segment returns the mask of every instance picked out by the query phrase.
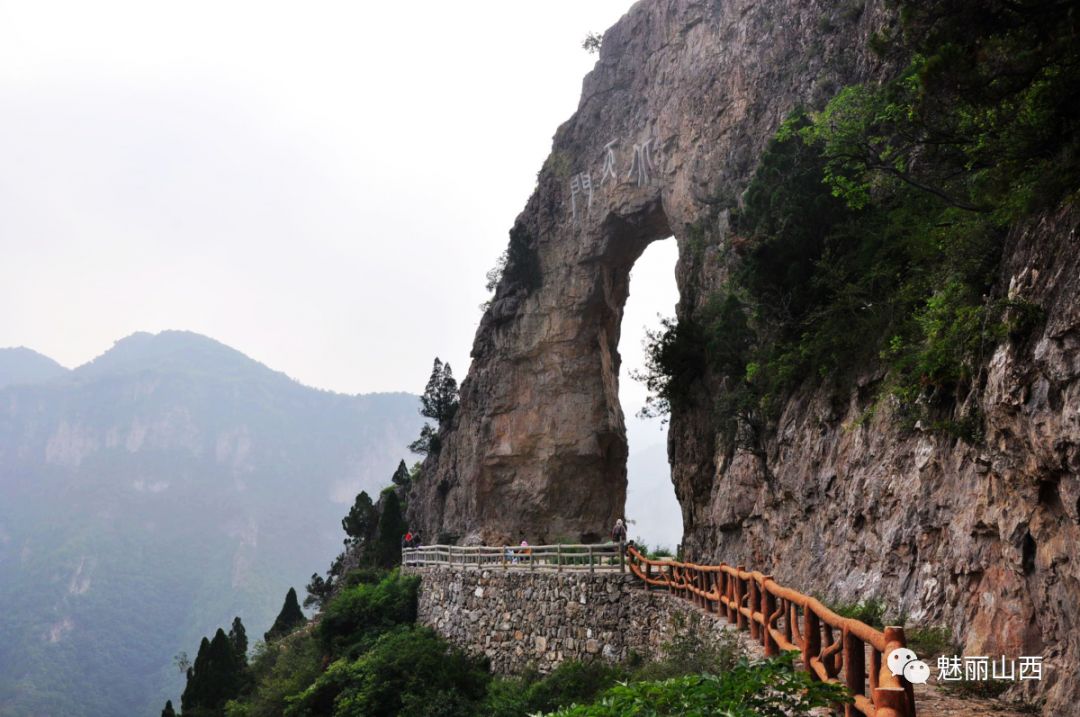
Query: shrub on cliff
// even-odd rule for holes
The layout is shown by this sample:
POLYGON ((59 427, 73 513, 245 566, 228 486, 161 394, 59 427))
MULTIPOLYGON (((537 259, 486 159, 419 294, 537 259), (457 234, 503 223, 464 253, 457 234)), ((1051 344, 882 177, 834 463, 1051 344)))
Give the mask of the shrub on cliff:
POLYGON ((225 711, 226 717, 280 717, 286 708, 288 698, 301 692, 314 682, 323 671, 322 659, 323 650, 312 634, 299 632, 272 643, 258 643, 255 648, 250 669, 253 687, 245 697, 227 703, 225 711))
POLYGON ((399 625, 414 622, 416 615, 419 579, 414 576, 404 576, 395 570, 378 583, 361 583, 345 589, 326 605, 317 629, 318 639, 325 650, 334 657, 350 654, 354 657, 367 648, 383 633, 399 625))
POLYGON ((939 430, 974 443, 980 440, 981 417, 972 392, 995 345, 1006 338, 1021 341, 1041 319, 1040 308, 1008 296, 997 280, 1005 232, 1018 222, 1069 199, 1080 185, 1080 32, 1073 5, 989 0, 984 3, 900 0, 902 22, 892 37, 877 37, 873 45, 903 68, 891 81, 845 87, 818 113, 797 112, 787 119, 768 146, 732 220, 732 245, 739 260, 730 270, 728 284, 677 321, 668 320, 651 336, 645 381, 653 396, 649 409, 662 414, 681 402, 700 401, 702 379, 717 387, 715 413, 729 446, 761 452, 763 437, 771 433, 786 399, 802 384, 849 387, 855 374, 885 369, 877 399, 887 398, 902 426, 939 430))
POLYGON ((598 693, 614 685, 618 680, 627 679, 628 673, 624 670, 600 661, 588 662, 568 661, 562 663, 548 675, 542 676, 534 672, 518 678, 503 678, 493 680, 489 688, 485 709, 482 714, 486 717, 519 717, 557 709, 564 705, 591 701, 598 693))
POLYGON ((793 668, 791 654, 756 663, 741 661, 729 671, 717 675, 707 674, 688 675, 661 681, 647 681, 619 684, 607 690, 591 704, 572 706, 554 713, 558 717, 588 717, 679 716, 691 714, 703 717, 789 717, 793 715, 807 715, 813 709, 851 701, 841 686, 811 680, 809 674, 793 668))
POLYGON ((326 715, 337 717, 472 717, 480 712, 490 678, 486 665, 451 647, 430 629, 412 626, 403 626, 381 636, 370 649, 354 660, 344 658, 335 662, 307 689, 295 698, 285 714, 289 717, 311 717, 326 715))

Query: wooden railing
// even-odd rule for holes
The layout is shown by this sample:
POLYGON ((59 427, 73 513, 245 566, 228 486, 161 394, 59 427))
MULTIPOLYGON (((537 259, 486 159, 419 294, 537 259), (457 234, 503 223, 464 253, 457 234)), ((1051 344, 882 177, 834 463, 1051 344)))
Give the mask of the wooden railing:
POLYGON ((627 559, 631 572, 651 588, 665 588, 696 603, 706 611, 722 614, 740 629, 748 629, 752 638, 761 640, 766 656, 776 655, 781 650, 799 650, 804 668, 816 679, 845 685, 854 697, 854 702, 845 706, 845 717, 915 717, 914 693, 911 684, 882 666, 882 659, 895 649, 906 646, 902 627, 885 627, 883 633, 857 620, 840 616, 817 600, 780 585, 767 575, 727 565, 706 566, 669 560, 650 560, 631 545, 627 547, 627 559), (869 670, 867 666, 867 646, 869 650, 869 670))
POLYGON ((576 571, 625 571, 625 557, 618 544, 613 543, 591 545, 577 544, 522 546, 471 546, 431 545, 403 548, 401 561, 404 566, 418 567, 440 565, 457 566, 465 568, 498 568, 507 570, 576 571))

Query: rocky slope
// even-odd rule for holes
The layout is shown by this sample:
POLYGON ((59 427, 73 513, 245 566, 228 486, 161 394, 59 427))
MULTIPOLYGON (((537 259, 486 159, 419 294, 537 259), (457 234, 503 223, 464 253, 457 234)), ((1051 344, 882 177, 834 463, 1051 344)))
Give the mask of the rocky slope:
MULTIPOLYGON (((871 33, 892 21, 883 3, 642 1, 605 34, 597 66, 585 79, 578 112, 559 129, 535 191, 511 232, 510 265, 476 334, 472 369, 462 385, 461 407, 411 498, 412 519, 433 536, 465 541, 591 539, 603 534, 624 508, 626 446, 623 416, 617 399, 619 328, 631 266, 649 242, 674 235, 679 247, 680 317, 690 312, 725 281, 731 238, 723 210, 745 187, 767 140, 793 107, 819 107, 843 85, 880 78, 887 70, 866 47, 871 33)), ((1013 229, 999 277, 1001 291, 1038 304, 1048 313, 1041 335, 996 349, 978 398, 986 415, 986 442, 978 447, 920 431, 901 433, 884 409, 862 422, 878 376, 867 375, 844 401, 807 387, 791 398, 762 457, 731 450, 719 440, 708 391, 672 416, 668 455, 684 518, 686 550, 692 558, 757 565, 789 584, 836 599, 882 597, 911 624, 948 625, 970 655, 1045 655, 1047 676, 1033 688, 1048 697, 1048 714, 1078 696, 1080 685, 1067 677, 1080 662, 1079 571, 1075 562, 1080 516, 1080 388, 1077 211, 1059 210, 1013 229)))

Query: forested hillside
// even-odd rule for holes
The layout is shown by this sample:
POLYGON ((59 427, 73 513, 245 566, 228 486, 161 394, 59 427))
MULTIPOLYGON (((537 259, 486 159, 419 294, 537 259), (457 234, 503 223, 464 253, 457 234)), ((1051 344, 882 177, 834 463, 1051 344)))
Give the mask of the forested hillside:
POLYGON ((184 680, 172 657, 214 626, 241 614, 259 634, 268 628, 287 586, 304 582, 314 566, 329 564, 342 545, 336 523, 360 489, 381 486, 407 451, 420 426, 417 397, 405 394, 349 396, 310 389, 215 341, 194 334, 169 332, 129 336, 96 360, 69 372, 60 370, 35 381, 24 377, 0 390, 0 636, 0 716, 82 715, 108 717, 154 713, 184 680))

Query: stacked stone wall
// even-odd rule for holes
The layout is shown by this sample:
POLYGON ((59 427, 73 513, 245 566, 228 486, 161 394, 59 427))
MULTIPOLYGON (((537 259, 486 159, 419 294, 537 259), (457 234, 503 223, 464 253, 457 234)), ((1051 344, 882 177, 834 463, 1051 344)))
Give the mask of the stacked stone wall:
POLYGON ((633 658, 654 659, 664 656, 665 648, 683 631, 691 629, 718 637, 726 628, 726 621, 666 592, 645 590, 640 581, 627 573, 529 572, 518 570, 429 567, 408 570, 422 577, 417 619, 471 654, 487 656, 495 673, 510 674, 533 668, 546 673, 565 660, 603 660, 619 663, 633 658))

